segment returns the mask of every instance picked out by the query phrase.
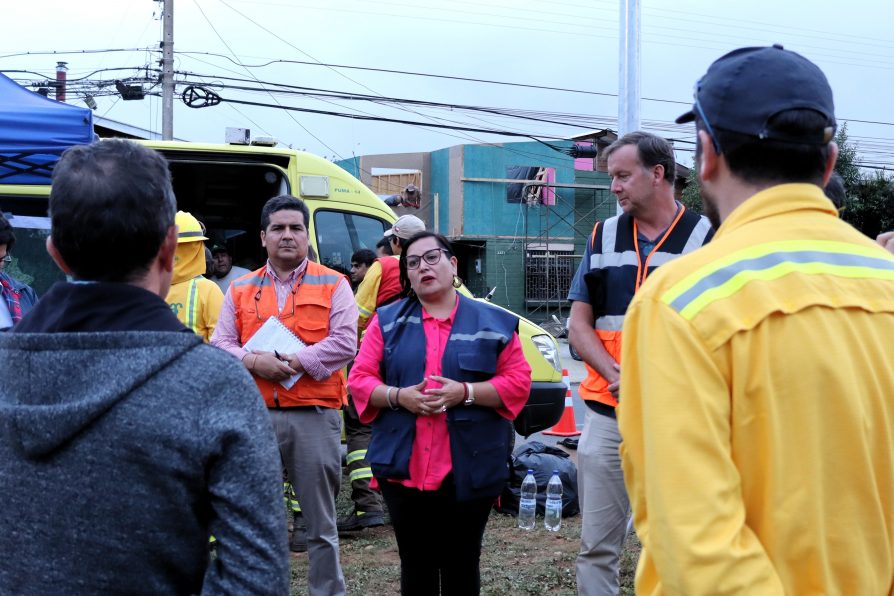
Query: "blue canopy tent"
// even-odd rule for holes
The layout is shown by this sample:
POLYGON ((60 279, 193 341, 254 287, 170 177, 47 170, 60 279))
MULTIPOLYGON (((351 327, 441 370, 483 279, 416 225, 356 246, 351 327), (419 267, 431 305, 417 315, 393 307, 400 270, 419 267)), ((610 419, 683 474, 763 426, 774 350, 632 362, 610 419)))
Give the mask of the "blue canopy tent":
POLYGON ((0 72, 0 184, 49 184, 53 167, 63 151, 70 146, 91 143, 94 139, 92 110, 52 100, 22 87, 0 72))

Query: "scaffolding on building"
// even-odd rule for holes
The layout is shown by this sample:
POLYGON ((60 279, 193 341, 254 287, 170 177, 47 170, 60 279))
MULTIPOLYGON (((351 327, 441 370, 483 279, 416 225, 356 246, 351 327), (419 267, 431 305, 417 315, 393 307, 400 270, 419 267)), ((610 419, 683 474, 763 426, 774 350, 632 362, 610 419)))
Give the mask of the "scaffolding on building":
POLYGON ((529 317, 541 321, 552 321, 554 317, 564 323, 565 315, 563 311, 570 309, 567 295, 583 254, 574 249, 580 245, 580 239, 588 238, 598 217, 599 209, 609 205, 614 206, 615 200, 608 185, 562 184, 548 184, 533 182, 530 186, 550 186, 554 188, 555 201, 553 205, 540 202, 526 202, 524 215, 525 221, 524 235, 525 257, 525 302, 529 317), (557 237, 551 234, 553 227, 566 224, 573 232, 569 243, 567 236, 557 237), (536 214, 538 226, 531 226, 532 214, 536 214), (571 213, 571 222, 564 213, 571 213), (589 201, 581 197, 589 194, 589 201), (538 231, 531 235, 531 229, 538 231))

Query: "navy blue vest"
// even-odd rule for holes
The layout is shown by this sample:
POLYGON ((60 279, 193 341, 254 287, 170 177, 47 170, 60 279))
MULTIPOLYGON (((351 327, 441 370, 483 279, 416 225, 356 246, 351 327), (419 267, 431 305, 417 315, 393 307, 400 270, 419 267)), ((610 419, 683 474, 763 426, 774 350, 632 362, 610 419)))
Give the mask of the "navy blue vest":
MULTIPOLYGON (((636 279, 639 266, 646 263, 637 252, 634 241, 633 217, 623 213, 598 224, 591 239, 591 260, 588 273, 584 275, 594 312, 596 330, 619 331, 628 306, 632 300, 636 289, 636 279)), ((656 247, 650 255, 646 277, 660 266, 700 247, 710 241, 714 232, 707 218, 685 209, 675 226, 668 231, 660 247, 656 247)))
MULTIPOLYGON (((447 410, 447 422, 457 499, 461 501, 498 496, 509 476, 510 437, 513 431, 511 423, 488 407, 460 405, 447 410)), ((459 304, 442 359, 442 376, 461 382, 487 381, 495 375, 498 357, 518 328, 518 318, 512 314, 490 305, 459 295, 459 304)), ((401 387, 418 384, 424 378, 426 345, 422 322, 422 306, 416 299, 408 298, 376 310, 384 341, 384 353, 381 366, 382 377, 387 385, 401 387)), ((416 416, 403 408, 392 410, 385 408, 380 411, 372 425, 372 437, 367 452, 367 460, 378 478, 409 479, 409 462, 415 436, 416 416)))

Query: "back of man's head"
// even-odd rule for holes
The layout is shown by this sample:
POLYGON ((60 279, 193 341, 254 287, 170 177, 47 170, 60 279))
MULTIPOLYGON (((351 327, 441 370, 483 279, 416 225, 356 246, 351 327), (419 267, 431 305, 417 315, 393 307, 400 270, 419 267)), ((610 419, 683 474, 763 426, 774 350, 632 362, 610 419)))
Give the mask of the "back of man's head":
POLYGON ((735 50, 716 60, 697 84, 695 102, 691 110, 677 119, 677 123, 695 121, 698 130, 706 132, 712 139, 715 152, 723 155, 731 173, 746 182, 753 184, 775 184, 789 182, 804 182, 821 185, 836 127, 832 90, 825 76, 817 66, 805 58, 778 45, 768 47, 752 47, 735 50))
POLYGON ((663 179, 673 187, 675 181, 676 167, 675 159, 672 145, 665 139, 653 134, 641 131, 636 131, 627 134, 618 139, 605 149, 605 158, 607 159, 615 152, 622 147, 632 145, 636 147, 638 159, 645 168, 650 169, 660 164, 664 171, 663 179))
POLYGON ((143 276, 158 253, 169 229, 174 223, 176 204, 167 163, 158 152, 129 141, 112 139, 68 149, 55 167, 49 204, 52 242, 76 279, 117 282, 132 282, 143 276))

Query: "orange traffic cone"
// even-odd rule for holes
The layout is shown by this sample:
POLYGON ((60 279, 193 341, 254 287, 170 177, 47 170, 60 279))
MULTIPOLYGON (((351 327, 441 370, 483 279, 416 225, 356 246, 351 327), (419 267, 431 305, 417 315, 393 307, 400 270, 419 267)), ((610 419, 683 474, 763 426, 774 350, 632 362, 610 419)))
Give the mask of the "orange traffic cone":
POLYGON ((563 369, 563 380, 566 386, 565 409, 559 423, 549 430, 543 432, 544 435, 563 436, 567 437, 580 435, 582 433, 577 430, 573 408, 571 388, 567 369, 563 369))

